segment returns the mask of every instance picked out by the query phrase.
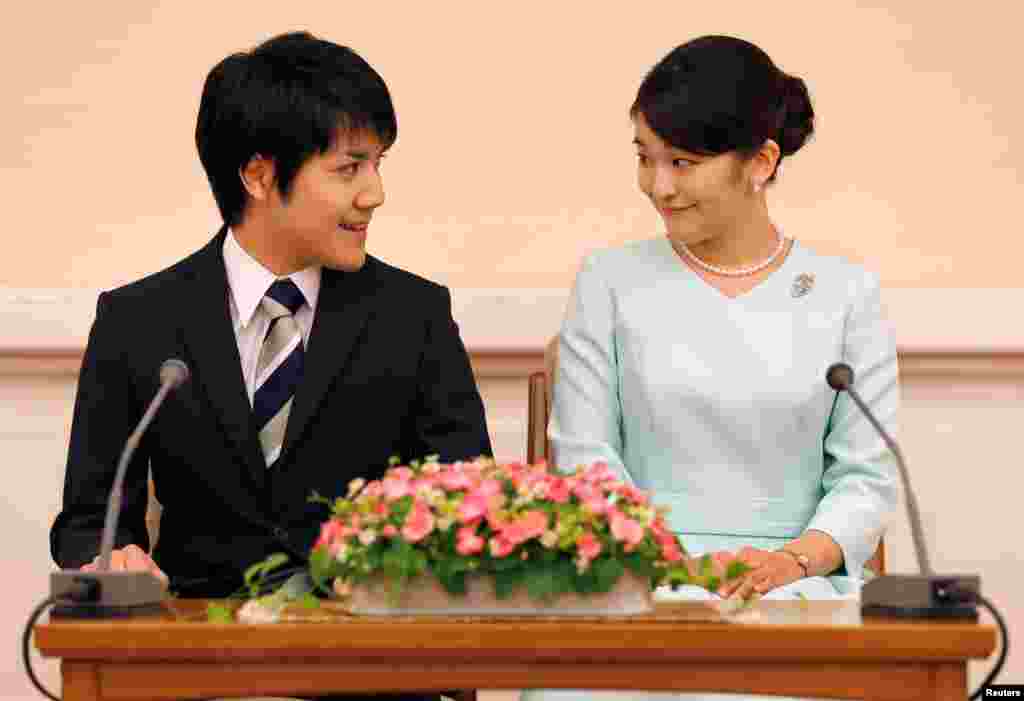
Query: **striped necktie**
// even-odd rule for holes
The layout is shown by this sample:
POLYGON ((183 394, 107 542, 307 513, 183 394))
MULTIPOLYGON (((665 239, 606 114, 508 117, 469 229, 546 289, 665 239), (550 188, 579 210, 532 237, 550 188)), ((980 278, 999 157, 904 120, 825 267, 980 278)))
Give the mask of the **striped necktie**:
POLYGON ((258 360, 253 401, 253 409, 263 453, 268 467, 272 465, 280 455, 292 402, 302 375, 304 359, 302 333, 293 315, 306 303, 302 293, 290 278, 273 282, 261 302, 261 306, 271 320, 258 360))

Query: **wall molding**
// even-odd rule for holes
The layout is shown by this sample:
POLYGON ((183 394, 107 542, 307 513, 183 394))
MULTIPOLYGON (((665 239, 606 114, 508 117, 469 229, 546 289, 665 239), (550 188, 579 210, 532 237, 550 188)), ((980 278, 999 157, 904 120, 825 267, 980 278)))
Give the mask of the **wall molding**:
MULTIPOLYGON (((1019 310, 1024 307, 1024 288, 956 289, 891 288, 884 293, 889 315, 894 325, 904 374, 936 379, 954 374, 997 380, 1024 378, 1024 327, 1019 310)), ((496 377, 520 377, 542 367, 543 344, 557 331, 563 316, 568 289, 546 288, 515 289, 497 288, 465 288, 453 290, 453 312, 478 374, 496 377)), ((0 374, 53 375, 76 374, 94 315, 98 289, 34 289, 0 288, 0 374)))

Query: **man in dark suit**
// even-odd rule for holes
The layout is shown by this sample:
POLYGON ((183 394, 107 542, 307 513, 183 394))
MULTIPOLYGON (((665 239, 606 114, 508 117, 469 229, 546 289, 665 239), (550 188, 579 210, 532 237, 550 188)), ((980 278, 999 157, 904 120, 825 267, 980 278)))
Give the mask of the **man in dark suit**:
POLYGON ((51 531, 52 556, 63 567, 93 568, 118 453, 158 387, 157 371, 165 358, 182 358, 191 369, 191 379, 168 398, 129 465, 113 567, 150 570, 170 578, 170 587, 185 596, 224 597, 239 588, 244 569, 274 552, 285 552, 302 564, 327 513, 307 500, 314 491, 327 496, 345 494, 350 479, 380 477, 393 454, 408 460, 435 454, 447 462, 491 453, 483 408, 445 289, 365 254, 367 227, 384 198, 379 162, 398 134, 388 89, 378 74, 353 51, 302 33, 278 36, 249 52, 231 55, 211 70, 204 87, 196 132, 197 146, 225 225, 205 247, 166 270, 100 296, 81 371, 71 434, 62 510, 51 531), (150 560, 145 518, 149 468, 163 509, 158 542, 150 560))

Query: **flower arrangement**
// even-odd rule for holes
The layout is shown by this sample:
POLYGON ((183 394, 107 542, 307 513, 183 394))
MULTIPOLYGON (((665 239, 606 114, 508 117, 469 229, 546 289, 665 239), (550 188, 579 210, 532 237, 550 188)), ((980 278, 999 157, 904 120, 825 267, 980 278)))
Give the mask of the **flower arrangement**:
MULTIPOLYGON (((383 575, 394 601, 413 578, 429 574, 435 577, 450 595, 464 594, 468 577, 490 576, 499 600, 523 586, 533 600, 546 601, 564 593, 588 594, 609 592, 627 570, 649 581, 650 586, 694 584, 713 590, 721 583, 712 573, 710 558, 704 558, 695 572, 689 572, 685 548, 665 524, 666 507, 654 506, 645 492, 621 480, 606 464, 598 463, 566 475, 549 469, 547 465, 499 464, 487 458, 445 465, 432 458, 402 466, 395 459, 379 481, 352 480, 346 497, 330 500, 315 494, 311 499, 327 505, 331 512, 311 553, 310 570, 314 584, 326 592, 332 580, 353 585, 383 575)), ((725 575, 728 579, 742 574, 743 565, 736 561, 725 575)))
MULTIPOLYGON (((499 464, 490 459, 444 464, 431 458, 401 466, 396 458, 380 480, 352 480, 345 497, 330 500, 315 493, 309 501, 326 505, 331 511, 310 554, 309 565, 282 569, 291 559, 281 552, 249 567, 244 576, 245 586, 234 596, 245 601, 237 616, 248 622, 273 622, 286 605, 295 601, 310 609, 319 606, 315 593, 345 595, 358 585, 385 578, 390 602, 397 603, 406 587, 419 576, 434 576, 450 597, 465 594, 469 577, 491 577, 496 599, 506 599, 522 587, 534 601, 549 603, 561 594, 606 594, 629 572, 654 587, 692 584, 714 591, 721 585, 710 556, 691 559, 676 535, 669 530, 664 519, 669 507, 652 505, 648 493, 622 481, 606 464, 598 463, 563 474, 543 464, 499 464)), ((218 623, 235 620, 234 609, 225 603, 210 602, 207 618, 218 623)), ((749 568, 735 559, 723 574, 726 580, 741 576, 749 568)))

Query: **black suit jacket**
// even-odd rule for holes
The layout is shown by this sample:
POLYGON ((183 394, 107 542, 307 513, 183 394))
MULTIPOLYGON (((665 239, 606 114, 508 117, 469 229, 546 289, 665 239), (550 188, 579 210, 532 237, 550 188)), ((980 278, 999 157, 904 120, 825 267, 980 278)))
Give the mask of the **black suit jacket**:
POLYGON ((345 495, 350 479, 380 477, 393 454, 407 461, 437 453, 444 462, 491 454, 483 407, 451 310, 447 289, 369 257, 359 272, 345 273, 324 269, 314 322, 306 351, 304 375, 293 403, 281 456, 271 470, 265 467, 245 388, 229 307, 229 291, 222 254, 224 229, 206 247, 171 268, 100 296, 81 371, 75 407, 61 512, 51 530, 52 557, 63 567, 79 567, 97 554, 107 500, 120 450, 158 388, 158 369, 165 359, 178 356, 191 367, 191 380, 167 398, 128 469, 116 548, 132 543, 149 548, 144 519, 147 500, 147 467, 151 465, 157 497, 164 507, 154 560, 171 578, 171 586, 185 596, 224 597, 239 588, 243 570, 271 553, 283 551, 304 562, 327 513, 323 506, 307 503, 313 491, 329 497, 345 495))

